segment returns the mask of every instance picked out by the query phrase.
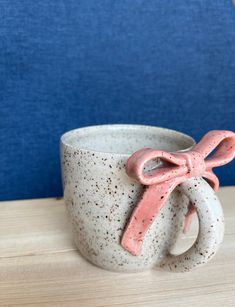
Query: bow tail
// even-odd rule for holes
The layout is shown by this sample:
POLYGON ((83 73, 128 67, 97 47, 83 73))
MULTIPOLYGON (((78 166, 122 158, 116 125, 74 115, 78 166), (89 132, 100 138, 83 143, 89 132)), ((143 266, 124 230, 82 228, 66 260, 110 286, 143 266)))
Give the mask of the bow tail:
POLYGON ((210 168, 209 170, 208 168, 208 170, 204 172, 203 176, 211 186, 214 190, 216 192, 218 191, 219 185, 219 181, 217 177, 210 168))
POLYGON ((127 225, 122 238, 121 243, 122 247, 128 251, 133 255, 138 256, 141 252, 143 239, 145 234, 148 230, 153 222, 155 218, 166 201, 167 198, 177 185, 181 183, 182 179, 180 178, 174 178, 163 183, 157 184, 147 187, 141 199, 134 210, 127 225))

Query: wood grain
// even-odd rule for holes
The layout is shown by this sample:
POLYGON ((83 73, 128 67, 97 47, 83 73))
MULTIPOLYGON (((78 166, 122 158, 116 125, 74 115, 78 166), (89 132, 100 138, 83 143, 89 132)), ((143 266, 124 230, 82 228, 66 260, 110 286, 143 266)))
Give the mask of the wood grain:
MULTIPOLYGON (((235 187, 220 188, 219 197, 223 203, 226 225, 226 230, 224 242, 215 258, 207 265, 190 273, 170 273, 161 271, 157 269, 141 273, 115 273, 102 270, 86 262, 79 254, 73 245, 62 199, 45 199, 5 202, 0 202, 0 306, 113 306, 187 306, 235 306, 235 187)), ((197 221, 195 218, 189 234, 180 238, 174 252, 182 251, 191 245, 195 238, 197 230, 197 221)))

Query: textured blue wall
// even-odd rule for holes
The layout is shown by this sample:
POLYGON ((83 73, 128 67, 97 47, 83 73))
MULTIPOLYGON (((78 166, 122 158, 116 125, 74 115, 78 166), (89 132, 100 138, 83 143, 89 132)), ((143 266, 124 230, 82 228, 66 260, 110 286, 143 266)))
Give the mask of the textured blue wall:
MULTIPOLYGON (((149 124, 176 129, 187 133, 198 139, 209 129, 226 129, 235 130, 235 8, 231 1, 212 0, 174 1, 143 0, 95 1, 88 0, 32 1, 0 0, 0 7, 0 145, 0 199, 34 198, 61 195, 59 160, 59 137, 65 131, 86 125, 106 123, 136 123, 149 124)), ((235 184, 235 162, 218 171, 222 184, 226 185, 235 184)))

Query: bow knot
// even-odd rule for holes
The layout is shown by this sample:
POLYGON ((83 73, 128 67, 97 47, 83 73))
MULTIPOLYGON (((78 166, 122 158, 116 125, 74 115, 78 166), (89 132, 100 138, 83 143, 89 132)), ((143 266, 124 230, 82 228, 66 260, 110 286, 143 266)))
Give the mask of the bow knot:
MULTIPOLYGON (((134 210, 125 230, 120 244, 133 255, 138 255, 141 251, 142 242, 145 234, 168 197, 175 187, 189 178, 194 177, 204 177, 216 191, 219 185, 218 179, 212 171, 212 167, 217 167, 228 163, 235 157, 235 133, 228 131, 215 131, 208 132, 199 143, 194 146, 192 150, 174 153, 169 153, 161 150, 157 150, 149 148, 143 148, 136 152, 127 160, 126 171, 129 176, 135 179, 142 184, 149 187, 145 191, 140 201, 134 210), (152 161, 159 161, 159 158, 163 163, 152 169, 148 172, 145 171, 146 164, 152 161)), ((192 204, 190 204, 189 210, 186 216, 185 229, 188 227, 192 214, 195 210, 192 204)))
POLYGON ((205 160, 202 154, 194 150, 192 150, 188 152, 177 153, 173 155, 177 155, 175 156, 180 157, 183 159, 185 159, 185 164, 187 169, 187 173, 188 177, 192 177, 203 176, 203 175, 206 170, 206 165, 205 160))

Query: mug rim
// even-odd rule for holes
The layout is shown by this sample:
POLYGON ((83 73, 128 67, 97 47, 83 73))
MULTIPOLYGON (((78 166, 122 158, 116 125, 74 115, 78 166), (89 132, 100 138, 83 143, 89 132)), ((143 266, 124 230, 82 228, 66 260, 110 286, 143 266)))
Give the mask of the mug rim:
POLYGON ((91 125, 73 129, 66 132, 61 135, 60 140, 60 144, 64 146, 74 150, 78 150, 82 152, 91 153, 97 154, 119 156, 124 157, 128 157, 131 155, 127 153, 118 153, 114 152, 102 151, 91 149, 84 148, 72 145, 68 142, 68 138, 69 138, 75 134, 83 136, 86 133, 93 133, 98 131, 103 130, 107 131, 107 129, 111 130, 122 129, 134 130, 139 129, 144 130, 148 132, 154 133, 165 132, 168 134, 174 135, 178 137, 184 138, 186 142, 191 143, 191 145, 181 149, 176 152, 182 152, 190 150, 196 143, 194 139, 190 136, 182 132, 172 129, 155 126, 150 125, 132 124, 102 124, 100 125, 91 125))

